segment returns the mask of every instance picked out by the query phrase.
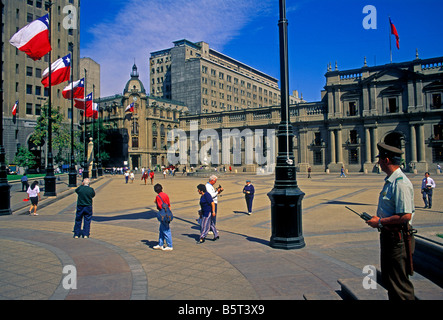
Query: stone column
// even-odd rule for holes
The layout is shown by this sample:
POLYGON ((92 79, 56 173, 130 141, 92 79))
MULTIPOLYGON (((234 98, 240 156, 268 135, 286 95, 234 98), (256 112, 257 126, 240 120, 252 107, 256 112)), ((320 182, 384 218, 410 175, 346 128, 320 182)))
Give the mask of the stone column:
POLYGON ((416 163, 417 161, 417 147, 416 130, 415 125, 411 125, 410 128, 410 150, 411 154, 410 159, 411 157, 410 162, 416 163))
POLYGON ((340 129, 336 130, 336 142, 337 140, 336 147, 336 153, 337 163, 343 163, 343 158, 342 153, 343 155, 342 148, 342 131, 343 130, 340 129))
POLYGON ((366 154, 365 163, 372 163, 371 158, 371 143, 370 128, 365 128, 365 148, 366 154))
POLYGON ((372 158, 372 162, 378 162, 378 160, 376 157, 378 154, 377 144, 378 142, 378 132, 377 127, 373 127, 375 128, 372 128, 372 137, 371 141, 372 155, 371 153, 372 158))
POLYGON ((334 130, 329 130, 329 149, 330 163, 336 164, 335 144, 335 135, 334 130))
POLYGON ((418 141, 417 139, 418 147, 418 161, 421 162, 425 162, 425 144, 424 139, 425 141, 424 134, 424 125, 422 124, 421 123, 418 127, 418 141))

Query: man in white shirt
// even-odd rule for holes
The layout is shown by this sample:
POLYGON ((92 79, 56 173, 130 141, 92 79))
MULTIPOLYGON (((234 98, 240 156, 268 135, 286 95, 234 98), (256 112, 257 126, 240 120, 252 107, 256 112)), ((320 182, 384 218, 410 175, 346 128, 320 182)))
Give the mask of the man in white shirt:
MULTIPOLYGON (((206 184, 206 189, 208 193, 212 196, 215 206, 215 216, 211 216, 211 228, 212 226, 215 230, 217 212, 218 196, 218 194, 222 192, 224 188, 218 187, 219 188, 214 188, 214 186, 218 178, 217 176, 213 175, 209 176, 209 180, 206 184)), ((218 236, 213 240, 217 240, 219 238, 218 236)))
POLYGON ((430 176, 429 172, 425 172, 425 177, 422 181, 422 188, 421 186, 422 191, 421 191, 425 205, 424 209, 425 208, 431 208, 432 206, 432 200, 433 190, 436 186, 435 182, 434 181, 430 176))

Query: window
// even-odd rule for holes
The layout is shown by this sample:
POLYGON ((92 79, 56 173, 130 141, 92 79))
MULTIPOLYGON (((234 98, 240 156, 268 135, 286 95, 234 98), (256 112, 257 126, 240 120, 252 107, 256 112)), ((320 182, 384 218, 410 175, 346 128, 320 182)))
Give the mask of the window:
POLYGON ((33 14, 31 13, 27 13, 27 22, 29 23, 33 21, 33 14))
POLYGON ((441 98, 441 94, 439 93, 437 94, 432 94, 432 102, 431 109, 440 109, 442 107, 441 98))
POLYGON ((389 98, 388 101, 388 113, 396 113, 397 111, 397 98, 389 98))
POLYGON ((357 114, 356 103, 354 102, 349 102, 349 110, 348 112, 349 116, 356 116, 357 114))
POLYGON ((35 115, 40 116, 41 114, 41 104, 36 104, 35 107, 35 115))
POLYGON ((32 93, 33 90, 33 86, 31 85, 27 85, 26 88, 26 93, 28 94, 32 94, 33 92, 32 93))
POLYGON ((33 108, 31 103, 27 103, 26 106, 26 114, 28 115, 32 115, 33 108))
POLYGON ((137 148, 139 147, 139 143, 138 136, 132 136, 132 148, 137 148))
POLYGON ((35 77, 40 78, 42 77, 42 70, 40 68, 36 68, 35 71, 35 77))
POLYGON ((317 146, 321 146, 322 143, 321 134, 320 132, 315 132, 314 145, 317 146))
POLYGON ((357 131, 355 130, 351 130, 350 133, 350 144, 356 144, 358 143, 358 139, 357 136, 358 138, 357 131))
POLYGON ((40 96, 41 96, 41 86, 36 86, 35 89, 35 95, 40 96))
POLYGON ((321 150, 317 150, 313 152, 313 161, 314 165, 322 165, 323 163, 322 151, 321 150))
POLYGON ((443 147, 441 146, 434 146, 432 149, 432 159, 433 163, 439 163, 443 162, 443 147))
POLYGON ((434 140, 443 140, 443 125, 434 125, 434 140))
POLYGON ((32 76, 33 74, 33 68, 28 66, 27 68, 26 66, 26 75, 28 76, 32 76))

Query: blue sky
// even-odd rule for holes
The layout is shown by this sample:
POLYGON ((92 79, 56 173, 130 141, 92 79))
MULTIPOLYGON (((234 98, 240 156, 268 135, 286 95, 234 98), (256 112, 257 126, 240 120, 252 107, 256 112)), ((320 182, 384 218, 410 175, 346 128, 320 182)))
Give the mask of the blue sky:
MULTIPOLYGON (((280 80, 279 43, 278 21, 279 17, 278 0, 106 0, 81 0, 81 57, 90 57, 101 65, 101 94, 105 96, 121 93, 127 81, 135 58, 144 87, 149 88, 149 70, 148 63, 151 52, 171 47, 173 41, 185 38, 193 42, 204 41, 212 48, 280 80)), ((400 38, 400 51, 395 46, 395 40, 392 35, 393 63, 414 60, 417 48, 421 59, 443 56, 443 1, 439 0, 296 0, 286 0, 288 27, 290 90, 298 90, 306 101, 319 101, 325 82, 324 75, 330 62, 334 68, 336 60, 339 71, 362 67, 366 56, 368 66, 389 64, 389 15, 397 28, 400 38), (363 7, 371 5, 377 10, 370 13, 377 17, 370 22, 375 29, 365 29, 362 22, 369 13, 363 13, 363 7)))

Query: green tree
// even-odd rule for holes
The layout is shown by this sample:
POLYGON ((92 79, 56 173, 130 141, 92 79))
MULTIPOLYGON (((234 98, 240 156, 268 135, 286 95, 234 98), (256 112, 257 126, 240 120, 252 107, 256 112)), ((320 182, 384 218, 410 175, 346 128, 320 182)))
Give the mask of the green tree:
POLYGON ((15 162, 18 166, 26 168, 25 169, 25 170, 36 165, 35 156, 28 149, 21 147, 19 147, 19 148, 16 155, 14 159, 14 164, 15 162))

